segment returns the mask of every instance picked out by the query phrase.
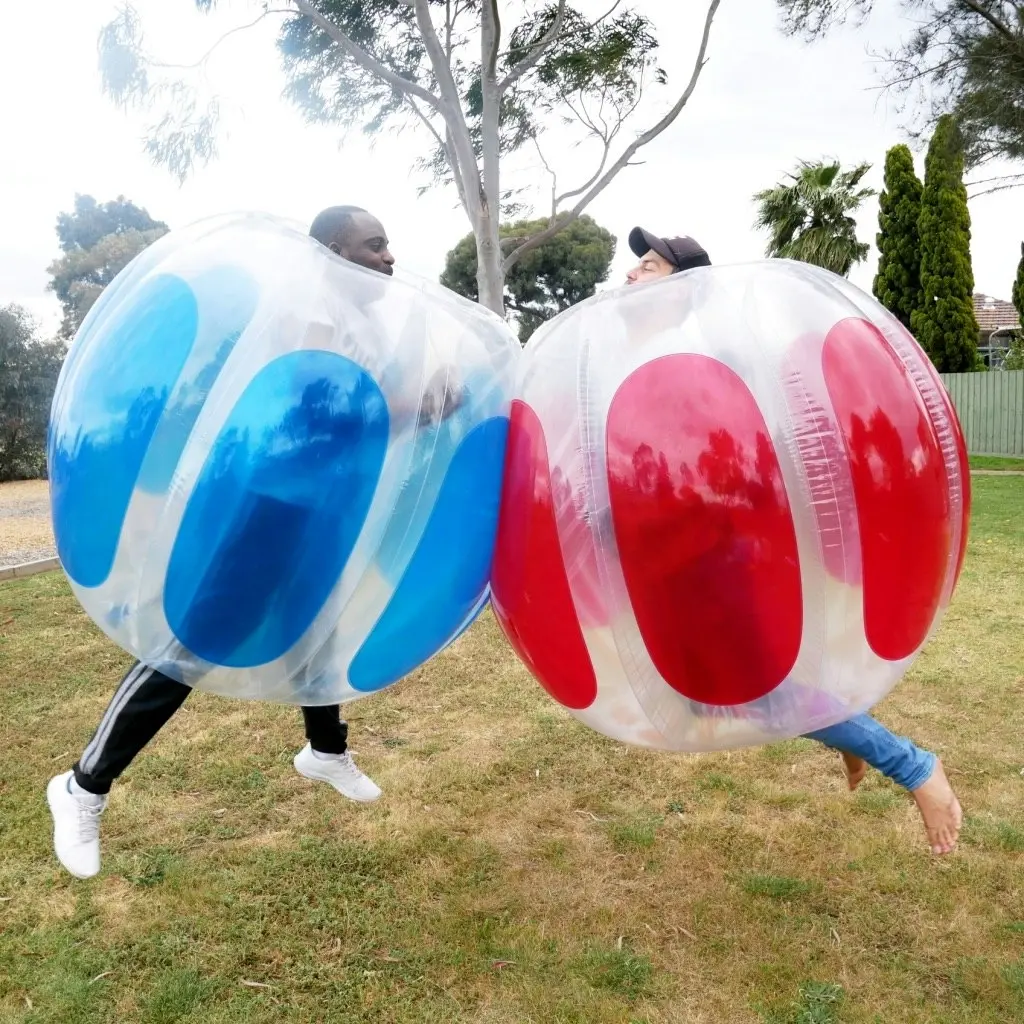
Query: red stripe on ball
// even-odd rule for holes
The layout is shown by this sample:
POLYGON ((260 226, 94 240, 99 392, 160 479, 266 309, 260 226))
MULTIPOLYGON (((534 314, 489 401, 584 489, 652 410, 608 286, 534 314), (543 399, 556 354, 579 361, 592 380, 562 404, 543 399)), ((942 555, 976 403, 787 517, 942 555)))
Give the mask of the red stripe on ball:
POLYGON ((924 640, 938 610, 950 558, 950 506, 946 468, 940 444, 922 398, 911 377, 879 329, 867 321, 851 317, 834 326, 825 339, 822 368, 851 464, 863 556, 863 597, 866 637, 873 651, 880 657, 895 662, 913 654, 924 640))
POLYGON ((561 551, 553 503, 549 460, 543 428, 535 412, 519 399, 512 406, 502 502, 492 580, 492 603, 496 616, 514 649, 552 697, 565 706, 577 710, 587 708, 597 696, 596 678, 577 617, 561 551))
POLYGON ((795 530, 777 456, 755 399, 739 376, 719 361, 697 354, 677 354, 658 358, 634 371, 615 393, 608 416, 607 453, 612 514, 624 577, 637 623, 654 664, 669 685, 688 698, 716 705, 738 705, 765 696, 787 677, 799 652, 803 621, 801 582, 795 530))

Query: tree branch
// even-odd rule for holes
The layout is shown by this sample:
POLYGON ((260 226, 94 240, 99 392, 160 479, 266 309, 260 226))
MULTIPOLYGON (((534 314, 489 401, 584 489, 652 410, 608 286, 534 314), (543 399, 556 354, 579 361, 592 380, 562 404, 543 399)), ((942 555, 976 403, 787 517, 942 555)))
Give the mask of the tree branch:
POLYGON ((1024 174, 1014 174, 968 183, 966 188, 971 189, 981 185, 989 185, 982 190, 969 193, 968 199, 973 199, 1008 190, 1024 187, 1024 174))
POLYGON ((412 97, 406 96, 405 100, 436 141, 439 147, 447 159, 453 175, 453 179, 460 202, 468 217, 471 216, 469 209, 457 156, 451 143, 451 135, 447 132, 447 139, 442 138, 440 134, 426 115, 419 107, 412 97))
POLYGON ((499 218, 500 111, 501 95, 496 85, 497 64, 500 46, 501 28, 497 0, 485 0, 481 15, 481 83, 482 95, 481 128, 483 167, 483 180, 485 200, 489 212, 494 218, 499 218))
POLYGON ((975 0, 962 0, 965 6, 989 23, 1000 35, 1009 40, 1014 40, 1016 37, 1015 33, 998 18, 988 10, 975 0))
POLYGON ((540 307, 533 307, 526 305, 521 305, 512 299, 506 297, 506 304, 507 308, 519 313, 536 317, 543 321, 547 321, 553 315, 553 311, 540 307))
POLYGON ((457 154, 470 213, 471 222, 476 226, 484 198, 482 192, 479 169, 461 102, 461 98, 448 61, 431 19, 428 0, 414 0, 417 24, 441 92, 438 111, 443 116, 457 154), (468 177, 473 173, 473 181, 468 177))
POLYGON ((602 15, 589 25, 591 29, 595 28, 612 15, 624 0, 614 0, 612 6, 602 15))
POLYGON ((560 34, 563 24, 566 5, 566 0, 559 0, 558 10, 550 28, 525 57, 516 65, 512 69, 498 85, 497 89, 499 97, 503 95, 516 82, 539 63, 541 59, 560 34))
POLYGON ((555 201, 555 208, 566 200, 572 198, 585 192, 600 176, 606 165, 609 156, 614 134, 603 141, 603 153, 598 167, 596 171, 583 185, 578 188, 565 193, 557 197, 555 201))
POLYGON ((359 65, 372 74, 386 82, 404 95, 416 97, 444 115, 442 100, 431 92, 416 83, 403 78, 382 64, 355 43, 336 25, 317 11, 308 0, 291 0, 300 12, 316 24, 323 31, 359 65))
POLYGON ((545 169, 551 178, 551 207, 550 222, 554 223, 557 215, 558 197, 556 196, 557 182, 557 177, 545 158, 535 134, 534 133, 531 137, 539 157, 545 169))
POLYGON ((231 28, 218 38, 203 55, 196 62, 189 64, 182 64, 166 63, 153 60, 148 61, 149 66, 166 70, 196 70, 205 64, 220 45, 233 35, 253 28, 270 15, 279 14, 286 14, 291 15, 295 12, 289 8, 269 8, 251 22, 231 28))
POLYGON ((488 3, 489 21, 487 34, 491 36, 488 52, 484 52, 483 74, 487 76, 496 77, 498 59, 500 51, 501 23, 497 0, 484 0, 488 3))
POLYGON ((537 233, 507 256, 503 264, 503 271, 507 273, 522 256, 545 242, 568 224, 573 222, 629 162, 637 151, 655 139, 671 125, 686 105, 696 86, 704 66, 712 24, 721 0, 710 0, 700 44, 688 84, 679 99, 662 119, 632 142, 571 210, 554 225, 537 233))

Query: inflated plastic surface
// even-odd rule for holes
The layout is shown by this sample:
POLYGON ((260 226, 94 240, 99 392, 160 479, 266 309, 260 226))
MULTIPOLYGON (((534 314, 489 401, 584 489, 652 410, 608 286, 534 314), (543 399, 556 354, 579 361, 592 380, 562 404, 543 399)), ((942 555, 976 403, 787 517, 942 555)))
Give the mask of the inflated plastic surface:
POLYGON ((969 519, 969 477, 962 433, 940 380, 916 342, 880 305, 845 280, 803 263, 766 261, 744 266, 701 268, 662 281, 603 294, 559 316, 536 334, 525 349, 511 422, 499 534, 492 579, 492 605, 511 643, 547 691, 581 720, 608 736, 648 747, 696 751, 752 745, 823 728, 872 707, 900 679, 947 607, 961 566, 969 519))
POLYGON ((83 323, 63 368, 53 405, 48 452, 52 511, 59 556, 80 602, 104 632, 141 660, 194 687, 235 696, 313 705, 347 701, 396 681, 454 639, 486 604, 512 393, 521 349, 501 319, 433 284, 373 273, 345 262, 289 224, 256 214, 204 222, 159 240, 121 273, 83 323))

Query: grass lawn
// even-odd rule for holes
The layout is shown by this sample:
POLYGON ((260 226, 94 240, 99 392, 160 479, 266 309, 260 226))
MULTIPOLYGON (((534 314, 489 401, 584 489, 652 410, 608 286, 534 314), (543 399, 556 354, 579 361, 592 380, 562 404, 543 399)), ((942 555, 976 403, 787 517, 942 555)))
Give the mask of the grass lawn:
POLYGON ((1019 471, 1024 472, 1024 458, 977 455, 972 455, 968 457, 971 469, 984 470, 1011 471, 1019 471))
POLYGON ((63 875, 52 856, 44 788, 49 775, 67 768, 86 741, 128 660, 87 623, 59 573, 0 585, 0 1021, 31 1024, 361 1022, 796 1024, 1004 1024, 1024 1017, 1024 477, 978 477, 970 559, 944 628, 879 715, 942 754, 967 813, 960 852, 933 860, 908 798, 874 774, 850 797, 836 756, 805 740, 739 753, 693 757, 640 752, 605 740, 564 716, 516 663, 489 614, 452 648, 399 687, 350 707, 356 758, 386 790, 378 804, 361 808, 295 775, 289 760, 302 741, 297 711, 196 695, 116 787, 104 820, 104 871, 88 883, 63 875))

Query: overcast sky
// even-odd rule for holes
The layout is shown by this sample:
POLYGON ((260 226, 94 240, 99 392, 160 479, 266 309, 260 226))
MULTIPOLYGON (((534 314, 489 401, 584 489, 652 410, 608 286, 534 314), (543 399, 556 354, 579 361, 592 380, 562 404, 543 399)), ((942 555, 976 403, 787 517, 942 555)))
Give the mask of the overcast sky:
MULTIPOLYGON (((104 200, 123 194, 175 228, 214 213, 254 208, 307 222, 323 206, 345 202, 363 205, 383 218, 399 263, 417 273, 436 278, 449 248, 469 229, 452 193, 438 189, 418 198, 419 177, 409 168, 426 143, 417 132, 379 139, 372 148, 361 136, 341 141, 335 129, 308 126, 283 99, 273 19, 229 39, 206 65, 202 86, 221 98, 227 135, 216 162, 198 170, 184 186, 151 164, 141 148, 145 119, 116 109, 100 92, 96 55, 96 34, 117 8, 111 0, 48 0, 44 3, 4 3, 0 19, 0 226, 0 303, 19 301, 52 329, 59 321, 57 302, 46 293, 47 265, 56 255, 55 217, 72 206, 76 191, 104 200)), ((723 0, 711 37, 708 64, 687 109, 661 139, 642 151, 643 165, 626 169, 588 211, 621 239, 611 278, 617 284, 631 262, 624 236, 636 223, 662 234, 691 233, 706 247, 715 263, 759 258, 765 241, 753 229, 752 193, 779 180, 801 158, 873 162, 870 184, 880 186, 885 149, 902 138, 896 106, 877 91, 877 70, 868 55, 907 32, 890 0, 862 30, 841 32, 827 43, 809 47, 780 35, 772 0, 723 0)), ((254 10, 242 0, 223 0, 215 16, 198 15, 191 0, 133 0, 146 28, 148 49, 165 62, 194 62, 225 29, 252 19, 254 10)), ((1008 299, 1024 231, 1024 189, 971 201, 976 289, 1008 299)), ((662 46, 660 60, 677 87, 689 74, 705 7, 699 0, 634 0, 656 21, 662 46)), ((559 186, 570 186, 590 173, 586 154, 569 151, 558 156, 559 186)), ((524 157, 510 175, 512 185, 544 184, 540 163, 524 157)), ((878 205, 872 199, 861 217, 860 238, 873 243, 878 205)), ((853 281, 869 289, 877 255, 872 245, 871 259, 852 274, 853 281)))

